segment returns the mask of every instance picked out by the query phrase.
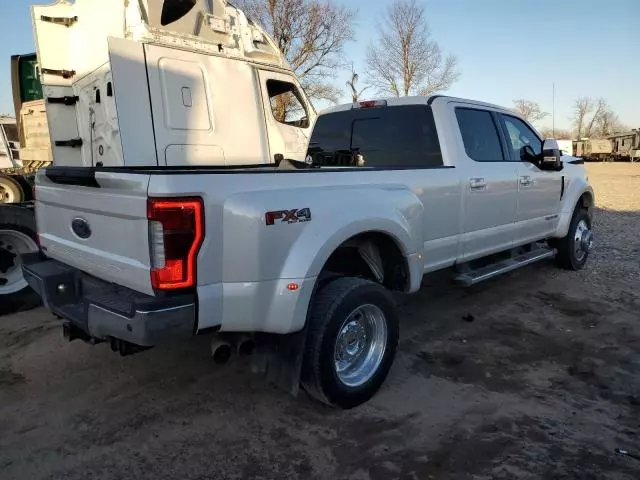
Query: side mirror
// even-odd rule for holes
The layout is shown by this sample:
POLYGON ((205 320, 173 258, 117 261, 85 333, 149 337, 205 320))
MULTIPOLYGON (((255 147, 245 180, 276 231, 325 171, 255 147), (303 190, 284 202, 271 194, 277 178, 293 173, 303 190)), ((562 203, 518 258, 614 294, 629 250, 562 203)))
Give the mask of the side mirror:
POLYGON ((557 141, 554 139, 545 139, 542 148, 542 154, 538 166, 541 170, 558 171, 563 170, 563 163, 561 159, 562 154, 559 148, 557 141))
POLYGON ((535 161, 539 158, 535 153, 535 152, 531 146, 529 145, 525 145, 521 150, 520 152, 520 156, 523 162, 524 161, 534 163, 538 163, 535 161))

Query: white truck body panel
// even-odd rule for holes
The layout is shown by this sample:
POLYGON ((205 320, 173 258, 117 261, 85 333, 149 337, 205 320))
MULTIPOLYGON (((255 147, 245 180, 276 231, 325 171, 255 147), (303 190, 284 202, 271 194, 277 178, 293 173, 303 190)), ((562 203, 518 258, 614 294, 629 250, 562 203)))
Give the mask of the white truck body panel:
MULTIPOLYGON (((122 152, 127 152, 126 164, 131 166, 153 165, 157 164, 156 150, 148 83, 139 79, 147 76, 144 47, 143 43, 117 38, 109 38, 110 62, 114 84, 127 86, 119 90, 115 96, 116 109, 118 113, 118 131, 123 133, 120 137, 122 152)), ((118 159, 116 164, 125 163, 124 159, 118 159)))
POLYGON ((47 255, 95 276, 147 294, 153 294, 149 279, 150 266, 147 209, 147 195, 148 177, 114 173, 101 173, 99 177, 100 188, 69 185, 61 186, 51 182, 47 177, 39 174, 37 218, 41 246, 47 255), (83 218, 89 222, 93 231, 90 239, 83 240, 72 233, 71 224, 75 218, 83 218))
MULTIPOLYGON (((511 160, 476 162, 467 155, 456 115, 457 107, 513 116, 512 112, 492 105, 451 98, 422 98, 388 99, 386 108, 415 104, 432 110, 442 155, 442 166, 434 168, 327 168, 290 171, 273 168, 192 169, 161 167, 132 171, 128 169, 97 169, 93 177, 98 187, 58 185, 43 172, 37 176, 37 217, 42 243, 47 256, 109 281, 153 296, 146 210, 147 197, 201 197, 205 208, 204 239, 197 256, 198 329, 217 327, 224 331, 294 332, 302 328, 316 280, 332 253, 347 240, 365 232, 381 232, 393 240, 408 263, 408 292, 418 291, 424 273, 462 263, 537 240, 565 236, 576 204, 584 193, 594 199, 582 166, 566 163, 562 171, 542 171, 531 163, 511 160), (311 221, 265 226, 265 212, 310 208, 311 221), (79 215, 96 228, 93 236, 80 240, 68 226, 79 215), (293 292, 287 287, 292 281, 300 287, 293 292)), ((351 105, 331 109, 324 115, 351 110, 351 105)))
MULTIPOLYGON (((270 158, 268 134, 276 135, 278 128, 265 121, 265 110, 262 104, 262 96, 256 68, 249 63, 218 57, 204 57, 200 54, 180 51, 151 45, 145 48, 149 77, 149 84, 152 95, 152 107, 156 136, 156 145, 160 164, 169 166, 218 164, 223 165, 257 164, 264 163, 270 158), (191 98, 183 98, 183 92, 191 98)), ((306 149, 306 135, 298 140, 299 149, 306 149)), ((286 155, 290 153, 278 148, 274 145, 275 150, 286 155)), ((304 154, 296 151, 298 160, 304 158, 304 154)), ((292 81, 290 74, 287 80, 292 81)))

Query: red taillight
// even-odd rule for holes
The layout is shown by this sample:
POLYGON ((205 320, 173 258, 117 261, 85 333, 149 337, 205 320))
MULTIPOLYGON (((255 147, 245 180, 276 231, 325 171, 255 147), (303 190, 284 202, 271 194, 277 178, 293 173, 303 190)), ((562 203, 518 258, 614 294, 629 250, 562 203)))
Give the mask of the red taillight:
POLYGON ((201 198, 150 198, 148 202, 148 212, 151 258, 151 281, 153 288, 164 290, 180 289, 195 286, 195 281, 197 254, 203 239, 203 206, 201 198))

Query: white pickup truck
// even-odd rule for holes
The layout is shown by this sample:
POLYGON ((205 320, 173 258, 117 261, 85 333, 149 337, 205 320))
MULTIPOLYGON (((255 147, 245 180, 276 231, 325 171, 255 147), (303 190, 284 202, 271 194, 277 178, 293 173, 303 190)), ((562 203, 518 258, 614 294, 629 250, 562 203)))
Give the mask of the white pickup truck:
POLYGON ((462 285, 469 285, 554 255, 560 267, 577 271, 585 265, 592 242, 591 223, 594 195, 580 160, 561 156, 555 140, 543 140, 530 125, 507 108, 443 95, 363 102, 332 108, 319 116, 311 134, 306 162, 281 161, 271 165, 218 166, 50 167, 36 176, 37 221, 42 254, 23 258, 24 275, 51 311, 63 319, 68 336, 95 342, 109 341, 113 349, 124 353, 213 331, 226 342, 243 333, 279 343, 275 352, 291 385, 300 383, 315 399, 346 409, 368 400, 382 385, 395 355, 400 321, 390 292, 417 292, 425 273, 447 268, 462 285))

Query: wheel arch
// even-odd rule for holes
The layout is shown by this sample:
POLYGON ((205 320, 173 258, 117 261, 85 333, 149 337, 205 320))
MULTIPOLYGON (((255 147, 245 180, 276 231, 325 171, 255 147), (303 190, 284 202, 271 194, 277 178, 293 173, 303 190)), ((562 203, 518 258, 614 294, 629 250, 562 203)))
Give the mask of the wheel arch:
POLYGON ((317 283, 319 287, 328 278, 339 276, 353 276, 367 278, 381 284, 390 290, 405 292, 409 291, 411 287, 411 270, 409 262, 410 255, 406 255, 406 247, 398 237, 387 231, 375 230, 367 230, 350 236, 339 243, 328 255, 325 253, 319 273, 317 283))
POLYGON ((587 190, 583 192, 576 202, 574 206, 573 211, 575 211, 576 207, 580 206, 586 210, 591 217, 592 213, 592 210, 594 206, 594 196, 592 191, 587 190))
POLYGON ((563 238, 567 233, 576 208, 582 208, 586 209, 590 218, 592 218, 595 204, 595 198, 593 190, 590 186, 587 185, 582 188, 574 195, 568 196, 561 213, 560 219, 554 238, 563 238), (572 198, 576 200, 569 200, 572 198))

